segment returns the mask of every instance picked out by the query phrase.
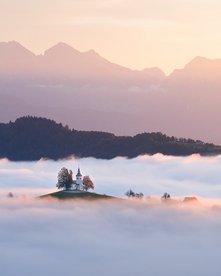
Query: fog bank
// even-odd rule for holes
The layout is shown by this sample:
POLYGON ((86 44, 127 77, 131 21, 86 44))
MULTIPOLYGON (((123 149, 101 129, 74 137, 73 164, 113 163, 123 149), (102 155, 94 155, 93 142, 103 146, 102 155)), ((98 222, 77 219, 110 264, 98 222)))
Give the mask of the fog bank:
POLYGON ((43 160, 36 162, 10 162, 4 159, 0 161, 0 259, 1 275, 8 276, 17 276, 30 275, 34 276, 63 275, 88 276, 89 275, 104 276, 159 276, 163 275, 174 276, 199 276, 220 276, 220 263, 221 201, 220 174, 221 156, 213 157, 201 157, 197 155, 186 157, 172 157, 159 155, 145 156, 132 159, 118 158, 111 160, 98 160, 91 158, 77 160, 73 158, 56 162, 43 160), (141 191, 146 195, 157 195, 158 199, 152 196, 152 200, 146 198, 142 200, 99 201, 95 202, 80 201, 64 202, 34 199, 35 196, 49 192, 55 191, 57 173, 63 165, 75 172, 79 164, 83 174, 89 174, 95 183, 96 192, 109 194, 117 196, 124 196, 125 191, 130 188, 137 192, 141 191), (174 199, 187 195, 199 195, 199 202, 195 204, 186 204, 172 200, 169 204, 161 202, 159 198, 165 192, 169 192, 174 199), (10 190, 16 195, 13 199, 5 197, 10 190))
POLYGON ((184 276, 188 275, 197 276, 220 275, 220 266, 219 262, 221 241, 219 234, 221 230, 221 209, 220 205, 208 207, 204 205, 196 206, 151 203, 147 201, 105 202, 84 202, 66 203, 10 199, 0 201, 0 246, 1 256, 0 263, 2 275, 7 276, 33 275, 31 276, 66 275, 84 276, 91 275, 121 276, 146 275, 154 276, 161 275, 184 276))
POLYGON ((187 157, 174 157, 157 154, 153 156, 142 156, 132 159, 128 159, 119 157, 112 160, 99 160, 92 158, 62 160, 57 162, 53 161, 41 160, 37 162, 11 162, 5 159, 0 160, 0 195, 4 196, 10 191, 19 194, 26 194, 39 195, 43 193, 56 191, 57 173, 64 166, 76 173, 79 165, 83 175, 90 175, 95 185, 95 192, 109 194, 116 196, 124 196, 125 192, 130 188, 137 192, 142 192, 146 195, 162 195, 165 191, 174 196, 195 195, 207 198, 221 198, 221 175, 220 171, 221 165, 221 156, 211 157, 201 157, 198 155, 194 155, 187 157))

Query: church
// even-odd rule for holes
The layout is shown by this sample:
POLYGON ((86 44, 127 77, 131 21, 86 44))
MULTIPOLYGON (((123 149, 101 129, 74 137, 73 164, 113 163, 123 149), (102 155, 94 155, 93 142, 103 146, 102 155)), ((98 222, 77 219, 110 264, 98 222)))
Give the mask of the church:
POLYGON ((88 175, 84 176, 83 176, 81 172, 80 167, 78 167, 78 168, 75 180, 74 178, 73 180, 73 175, 72 171, 67 169, 68 168, 63 167, 58 174, 58 183, 55 185, 59 188, 57 189, 63 189, 63 191, 70 192, 81 192, 86 191, 86 192, 90 189, 94 189, 94 185, 93 182, 88 175))
POLYGON ((71 190, 74 190, 83 191, 83 177, 81 173, 80 169, 79 167, 76 175, 76 180, 73 181, 73 184, 71 190))

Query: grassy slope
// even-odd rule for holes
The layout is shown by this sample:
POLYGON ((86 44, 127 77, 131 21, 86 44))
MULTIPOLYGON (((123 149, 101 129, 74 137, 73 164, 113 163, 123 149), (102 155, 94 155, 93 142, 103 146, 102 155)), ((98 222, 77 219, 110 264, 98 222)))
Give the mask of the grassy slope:
POLYGON ((40 196, 40 198, 45 198, 50 197, 63 200, 66 199, 87 199, 91 200, 102 199, 114 199, 114 197, 106 195, 103 195, 92 192, 87 192, 73 193, 61 191, 60 191, 49 194, 45 194, 47 195, 40 196))

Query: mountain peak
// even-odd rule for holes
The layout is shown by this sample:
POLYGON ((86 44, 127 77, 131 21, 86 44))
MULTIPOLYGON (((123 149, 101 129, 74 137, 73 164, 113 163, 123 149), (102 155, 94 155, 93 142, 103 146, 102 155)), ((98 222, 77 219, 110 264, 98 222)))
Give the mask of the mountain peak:
POLYGON ((68 44, 64 42, 61 41, 59 42, 50 48, 54 48, 52 47, 56 48, 65 49, 69 49, 74 50, 74 48, 68 44))
POLYGON ((214 67, 212 68, 220 67, 221 65, 221 59, 211 59, 199 56, 196 57, 189 62, 185 67, 186 68, 193 68, 198 69, 196 68, 200 69, 204 67, 208 69, 209 68, 214 67))
POLYGON ((214 78, 220 77, 221 63, 221 59, 211 59, 199 56, 197 56, 189 63, 184 67, 184 70, 190 74, 197 74, 202 76, 202 74, 207 77, 214 78))
POLYGON ((91 49, 85 52, 84 53, 84 54, 93 55, 99 56, 99 55, 95 50, 91 49))
POLYGON ((17 47, 24 48, 21 44, 16 41, 9 41, 7 42, 0 42, 0 47, 17 47))
POLYGON ((45 51, 44 55, 56 56, 57 55, 62 56, 60 55, 65 56, 69 56, 70 54, 73 55, 73 54, 76 55, 82 54, 80 52, 69 45, 63 42, 60 42, 58 43, 47 50, 45 51))
POLYGON ((197 56, 191 60, 186 66, 190 67, 189 66, 193 67, 197 66, 201 66, 205 64, 209 63, 213 60, 200 56, 197 56))
POLYGON ((21 44, 15 41, 10 41, 6 42, 0 42, 0 55, 4 58, 6 58, 8 56, 15 57, 24 57, 28 55, 32 57, 36 55, 30 51, 26 48, 21 45, 21 44))
POLYGON ((99 60, 97 59, 102 60, 100 59, 104 60, 104 58, 99 55, 95 50, 91 49, 87 51, 82 53, 84 56, 86 58, 90 60, 99 60))

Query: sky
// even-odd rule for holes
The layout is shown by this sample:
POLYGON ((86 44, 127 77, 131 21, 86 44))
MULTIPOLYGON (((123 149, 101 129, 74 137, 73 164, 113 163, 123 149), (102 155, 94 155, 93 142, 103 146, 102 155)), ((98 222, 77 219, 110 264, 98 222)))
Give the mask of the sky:
POLYGON ((135 1, 131 0, 50 0, 46 1, 40 0, 0 0, 0 41, 7 41, 16 40, 37 54, 43 53, 48 48, 60 41, 67 43, 81 51, 86 51, 92 48, 104 57, 113 62, 135 69, 157 66, 163 69, 166 73, 170 73, 173 69, 182 67, 196 56, 204 56, 210 58, 221 58, 221 36, 220 30, 221 26, 221 2, 217 0, 139 0, 135 1))

